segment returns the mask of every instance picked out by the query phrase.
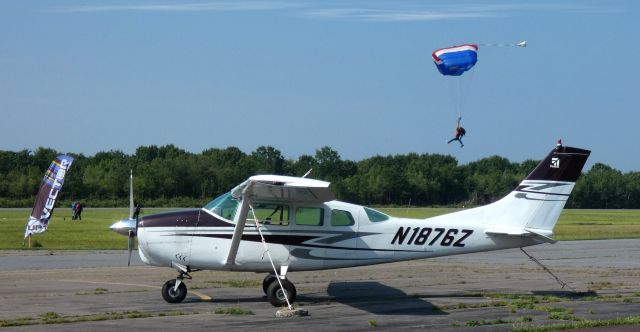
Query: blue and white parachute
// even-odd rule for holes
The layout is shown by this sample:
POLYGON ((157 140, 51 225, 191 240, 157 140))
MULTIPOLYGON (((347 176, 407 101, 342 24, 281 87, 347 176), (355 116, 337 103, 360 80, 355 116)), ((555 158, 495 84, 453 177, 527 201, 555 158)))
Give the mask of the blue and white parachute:
POLYGON ((432 53, 432 57, 437 68, 442 75, 453 76, 459 76, 474 67, 477 62, 478 45, 474 44, 466 44, 462 45, 438 49, 432 53))

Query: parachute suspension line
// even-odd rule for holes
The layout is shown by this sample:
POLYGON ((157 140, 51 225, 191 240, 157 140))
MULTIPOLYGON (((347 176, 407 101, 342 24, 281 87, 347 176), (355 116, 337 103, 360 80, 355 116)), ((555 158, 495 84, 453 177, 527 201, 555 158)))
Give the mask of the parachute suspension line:
POLYGON ((294 310, 290 302, 289 303, 288 295, 285 289, 282 284, 280 276, 278 273, 274 263, 266 242, 264 237, 261 231, 261 226, 262 224, 256 216, 253 206, 249 204, 253 217, 256 227, 261 238, 262 243, 265 249, 265 252, 267 255, 274 271, 274 273, 282 291, 283 291, 285 295, 285 299, 289 310, 294 310))
POLYGON ((468 98, 468 92, 470 85, 470 80, 466 76, 470 75, 468 72, 477 64, 478 44, 464 44, 435 50, 432 54, 432 58, 439 72, 444 76, 450 77, 453 79, 446 79, 451 91, 450 93, 453 100, 452 104, 453 108, 452 112, 457 118, 461 118, 468 98))
POLYGON ((528 43, 525 39, 525 41, 516 42, 504 43, 491 43, 477 44, 478 46, 489 47, 521 47, 526 48, 528 44, 528 43))
POLYGON ((525 255, 529 257, 531 261, 532 261, 542 268, 545 271, 549 274, 560 284, 562 289, 566 287, 570 289, 575 293, 575 289, 567 284, 567 283, 563 281, 557 276, 553 273, 544 265, 538 260, 534 257, 528 253, 521 247, 520 249, 525 255))
POLYGON ((466 72, 464 76, 459 76, 454 78, 455 81, 457 81, 457 86, 455 90, 455 94, 454 101, 456 109, 456 121, 464 116, 469 106, 469 102, 471 95, 471 89, 477 69, 466 72))
POLYGON ((459 77, 447 77, 446 80, 447 80, 446 84, 449 91, 449 98, 451 101, 451 109, 450 111, 452 116, 460 117, 462 112, 463 103, 462 99, 465 97, 462 88, 463 84, 459 77))
POLYGON ((464 80, 460 79, 458 79, 458 86, 459 84, 458 91, 459 95, 457 97, 456 95, 457 105, 457 115, 456 119, 457 119, 461 118, 462 114, 462 110, 465 106, 465 100, 464 100, 466 97, 465 92, 467 91, 464 91, 465 84, 464 80))

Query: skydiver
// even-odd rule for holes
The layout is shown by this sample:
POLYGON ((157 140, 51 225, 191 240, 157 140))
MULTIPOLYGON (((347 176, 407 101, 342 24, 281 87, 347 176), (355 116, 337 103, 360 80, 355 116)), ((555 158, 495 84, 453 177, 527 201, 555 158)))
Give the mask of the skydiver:
POLYGON ((83 206, 79 201, 76 204, 76 220, 82 220, 82 216, 83 206))
POLYGON ((466 134, 466 130, 460 125, 461 119, 461 117, 459 117, 457 121, 457 126, 455 130, 455 137, 452 139, 448 141, 448 144, 455 140, 459 141, 461 149, 464 145, 461 139, 466 134))

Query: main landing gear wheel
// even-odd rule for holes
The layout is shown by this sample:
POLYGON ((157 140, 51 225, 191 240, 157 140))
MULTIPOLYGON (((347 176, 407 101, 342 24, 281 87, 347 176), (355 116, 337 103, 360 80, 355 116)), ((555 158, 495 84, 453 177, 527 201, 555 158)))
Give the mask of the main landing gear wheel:
POLYGON ((162 296, 166 302, 171 303, 178 303, 182 302, 185 298, 187 294, 187 288, 184 282, 181 282, 178 287, 177 290, 175 289, 176 279, 171 279, 164 284, 162 288, 162 296))
POLYGON ((269 285, 267 289, 267 298, 273 306, 278 307, 287 306, 287 302, 285 296, 285 291, 288 299, 290 303, 295 302, 296 296, 296 290, 295 286, 291 282, 286 279, 281 279, 282 286, 285 290, 284 292, 277 280, 278 279, 274 279, 269 285))
POLYGON ((276 276, 273 274, 268 274, 264 279, 262 285, 263 290, 266 296, 269 285, 274 281, 276 281, 276 276))

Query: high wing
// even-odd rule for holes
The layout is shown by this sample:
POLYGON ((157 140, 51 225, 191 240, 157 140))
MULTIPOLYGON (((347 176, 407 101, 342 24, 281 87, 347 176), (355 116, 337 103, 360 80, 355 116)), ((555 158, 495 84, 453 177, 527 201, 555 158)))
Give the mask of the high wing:
POLYGON ((257 175, 250 178, 231 190, 231 195, 235 198, 241 201, 241 205, 236 225, 225 264, 228 269, 232 269, 236 258, 250 206, 253 200, 287 202, 310 203, 322 203, 333 200, 334 196, 329 187, 330 183, 323 181, 305 178, 275 175, 257 175))
POLYGON ((232 189, 231 193, 234 198, 241 200, 248 198, 252 200, 284 201, 288 202, 309 203, 321 203, 333 200, 335 198, 329 187, 330 183, 323 181, 305 178, 275 175, 258 175, 251 177, 241 184, 232 189), (250 190, 245 189, 250 188, 250 190))

